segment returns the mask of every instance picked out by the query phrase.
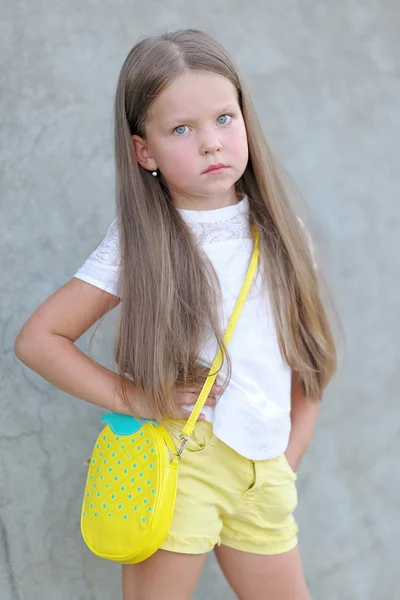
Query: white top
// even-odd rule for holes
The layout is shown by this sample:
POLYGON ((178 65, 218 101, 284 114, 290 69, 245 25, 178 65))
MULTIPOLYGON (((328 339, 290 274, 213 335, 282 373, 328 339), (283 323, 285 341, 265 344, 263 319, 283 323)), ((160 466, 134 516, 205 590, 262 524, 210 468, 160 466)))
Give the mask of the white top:
MULTIPOLYGON (((291 370, 281 356, 269 299, 261 289, 261 273, 259 273, 252 286, 229 347, 232 364, 232 375, 228 386, 215 408, 206 406, 202 409, 207 421, 212 422, 215 435, 240 454, 252 460, 259 460, 277 457, 284 452, 287 446, 290 432, 291 382, 291 370)), ((237 205, 206 211, 179 210, 213 265, 220 280, 223 299, 221 310, 222 325, 226 327, 241 288, 252 252, 253 243, 248 216, 249 199, 245 196, 237 205)), ((119 297, 118 282, 120 269, 119 242, 117 224, 114 220, 101 243, 74 276, 119 297)), ((211 341, 203 348, 200 359, 211 365, 216 351, 216 343, 211 341)))

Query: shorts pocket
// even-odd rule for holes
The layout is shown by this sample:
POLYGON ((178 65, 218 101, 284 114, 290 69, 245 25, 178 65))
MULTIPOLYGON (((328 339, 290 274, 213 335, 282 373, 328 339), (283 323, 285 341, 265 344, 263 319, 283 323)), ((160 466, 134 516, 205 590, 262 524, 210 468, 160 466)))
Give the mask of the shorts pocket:
POLYGON ((288 473, 292 479, 296 480, 297 479, 297 475, 296 473, 291 466, 287 458, 285 453, 283 453, 279 458, 284 468, 288 473))
POLYGON ((284 455, 255 463, 255 483, 242 497, 239 508, 239 512, 265 531, 270 530, 272 535, 276 537, 279 531, 292 524, 292 515, 297 505, 296 475, 284 455))
POLYGON ((266 488, 265 490, 267 495, 266 504, 268 507, 269 518, 275 523, 284 522, 291 516, 297 505, 297 493, 296 482, 297 476, 288 461, 284 453, 276 459, 275 467, 267 476, 266 488))

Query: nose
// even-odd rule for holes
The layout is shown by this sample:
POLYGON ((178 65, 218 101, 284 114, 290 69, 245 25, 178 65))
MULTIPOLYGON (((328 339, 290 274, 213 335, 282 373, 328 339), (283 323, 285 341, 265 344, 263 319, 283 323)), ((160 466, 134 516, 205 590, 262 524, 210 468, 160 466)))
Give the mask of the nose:
POLYGON ((218 135, 218 132, 214 130, 209 130, 202 133, 199 149, 202 155, 212 154, 219 151, 221 149, 222 145, 218 135))

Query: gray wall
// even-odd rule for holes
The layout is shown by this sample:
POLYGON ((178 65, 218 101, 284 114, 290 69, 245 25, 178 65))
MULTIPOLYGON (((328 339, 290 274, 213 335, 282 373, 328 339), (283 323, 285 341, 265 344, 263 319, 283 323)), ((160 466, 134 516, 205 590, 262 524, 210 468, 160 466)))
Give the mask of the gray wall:
MULTIPOLYGON (((215 35, 234 53, 250 84, 266 133, 308 201, 314 232, 347 335, 347 352, 339 374, 326 395, 316 436, 302 467, 299 480, 300 504, 297 515, 301 528, 301 545, 307 577, 315 600, 394 600, 399 597, 397 544, 400 537, 400 473, 397 460, 400 454, 399 365, 399 248, 400 28, 400 10, 397 0, 298 1, 282 2, 275 0, 182 2, 84 1, 0 0, 1 78, 1 256, 0 285, 1 365, 0 388, 0 595, 2 600, 81 600, 118 598, 120 567, 93 558, 84 546, 79 534, 79 512, 85 473, 84 464, 99 427, 99 410, 61 393, 17 362, 12 349, 17 330, 37 305, 73 274, 100 239, 113 214, 112 101, 117 75, 127 52, 140 35, 194 25, 215 35)), ((211 555, 195 598, 233 598, 211 555)), ((112 318, 97 334, 94 350, 96 359, 109 363, 112 318)), ((79 344, 87 350, 87 335, 79 344)))

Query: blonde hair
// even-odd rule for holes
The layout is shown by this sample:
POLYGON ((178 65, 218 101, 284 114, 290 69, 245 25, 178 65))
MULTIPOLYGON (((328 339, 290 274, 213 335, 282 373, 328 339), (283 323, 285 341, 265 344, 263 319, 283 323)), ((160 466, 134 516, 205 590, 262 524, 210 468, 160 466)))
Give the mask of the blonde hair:
POLYGON ((208 71, 226 77, 235 87, 247 132, 249 151, 248 165, 236 189, 248 195, 250 221, 256 224, 260 233, 260 261, 265 287, 269 292, 281 353, 303 386, 306 395, 319 400, 336 367, 335 345, 324 307, 305 234, 291 206, 271 152, 268 147, 250 97, 235 63, 222 46, 205 33, 195 30, 183 30, 143 40, 134 47, 126 58, 119 77, 115 100, 115 142, 117 211, 121 245, 121 294, 123 299, 115 346, 115 358, 119 374, 130 379, 144 391, 156 419, 175 411, 172 391, 174 386, 192 383, 202 385, 208 369, 199 363, 199 354, 205 341, 206 332, 210 331, 225 354, 228 368, 224 389, 230 378, 230 361, 219 326, 218 314, 221 292, 214 269, 198 246, 189 228, 172 203, 167 186, 162 176, 155 178, 137 163, 131 135, 145 136, 146 119, 152 102, 173 80, 188 70, 208 71))

